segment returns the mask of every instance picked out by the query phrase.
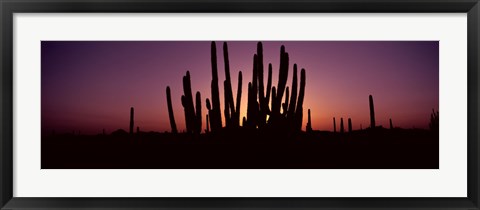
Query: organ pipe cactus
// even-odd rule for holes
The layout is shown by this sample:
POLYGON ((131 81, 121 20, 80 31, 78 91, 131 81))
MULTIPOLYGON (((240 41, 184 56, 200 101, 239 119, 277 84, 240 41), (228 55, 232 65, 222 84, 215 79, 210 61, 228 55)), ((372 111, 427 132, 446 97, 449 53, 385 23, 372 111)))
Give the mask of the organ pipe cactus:
POLYGON ((228 53, 228 47, 226 42, 224 42, 223 47, 224 62, 225 70, 225 74, 224 91, 225 99, 224 97, 225 108, 224 112, 226 126, 228 127, 234 125, 236 124, 232 122, 232 120, 235 116, 235 105, 233 99, 233 94, 231 80, 230 75, 230 71, 228 53))
POLYGON ((131 107, 130 112, 130 119, 129 132, 131 136, 133 134, 134 124, 134 109, 135 108, 131 107))
POLYGON ((266 117, 268 113, 267 111, 268 109, 268 101, 266 97, 265 98, 264 87, 264 75, 263 54, 263 47, 261 42, 257 42, 257 59, 255 63, 257 72, 256 76, 258 80, 258 90, 259 106, 258 121, 258 125, 261 129, 266 123, 266 117))
POLYGON ((291 96, 289 106, 288 114, 287 117, 293 120, 294 115, 296 110, 295 111, 296 106, 297 94, 297 87, 298 83, 297 78, 297 64, 294 64, 293 69, 293 74, 291 96))
POLYGON ((236 101, 235 116, 233 120, 233 123, 234 127, 239 127, 240 113, 241 104, 242 90, 242 73, 243 72, 239 71, 238 80, 237 94, 236 101))
POLYGON ((282 115, 286 116, 288 111, 288 109, 289 103, 288 105, 289 99, 289 88, 287 85, 286 89, 285 100, 283 104, 282 105, 283 110, 282 115))
POLYGON ((301 71, 300 84, 300 88, 296 106, 296 111, 294 115, 296 132, 297 131, 300 131, 302 126, 303 112, 303 104, 305 92, 306 78, 306 74, 305 69, 302 69, 301 71))
POLYGON ((169 117, 171 129, 172 134, 173 133, 178 133, 175 121, 174 114, 172 106, 171 93, 170 88, 171 87, 167 86, 166 91, 167 102, 169 117))
POLYGON ((344 133, 344 129, 343 118, 341 118, 340 123, 340 133, 344 133))
POLYGON ((372 95, 369 95, 369 100, 370 116, 370 126, 371 128, 375 128, 376 127, 375 122, 375 121, 374 104, 372 95))
POLYGON ((197 91, 196 96, 196 101, 195 106, 196 110, 195 115, 195 122, 194 131, 196 134, 200 134, 202 129, 202 115, 201 96, 200 92, 197 91))
POLYGON ((335 117, 333 117, 333 125, 334 133, 336 133, 336 124, 335 117))
POLYGON ((207 113, 206 118, 206 128, 205 132, 208 133, 210 132, 209 127, 209 116, 207 113))
POLYGON ((190 74, 188 70, 186 74, 183 78, 183 86, 184 96, 183 94, 181 98, 182 100, 182 104, 184 108, 185 118, 187 133, 192 133, 194 132, 195 122, 195 110, 194 106, 193 101, 191 86, 190 74))
POLYGON ((201 131, 201 123, 202 125, 201 118, 202 120, 201 113, 201 97, 200 92, 196 92, 196 106, 194 106, 192 92, 191 87, 190 74, 188 70, 185 77, 184 75, 183 79, 183 86, 184 94, 181 98, 182 104, 184 108, 186 128, 188 133, 195 133, 199 134, 201 131))
POLYGON ((311 112, 309 108, 308 111, 308 119, 306 127, 306 131, 308 132, 312 132, 311 117, 311 112))
POLYGON ((212 107, 210 116, 210 120, 211 128, 212 132, 218 131, 221 129, 222 125, 221 117, 220 104, 219 92, 218 81, 217 58, 216 53, 216 46, 215 42, 211 42, 211 58, 212 72, 211 91, 212 107))
POLYGON ((285 89, 288 76, 289 57, 285 50, 285 46, 281 46, 280 58, 279 77, 277 87, 276 101, 274 103, 274 107, 272 107, 272 114, 275 115, 279 115, 280 111, 281 103, 285 89))
POLYGON ((348 118, 348 132, 351 133, 352 131, 352 123, 351 118, 348 118))

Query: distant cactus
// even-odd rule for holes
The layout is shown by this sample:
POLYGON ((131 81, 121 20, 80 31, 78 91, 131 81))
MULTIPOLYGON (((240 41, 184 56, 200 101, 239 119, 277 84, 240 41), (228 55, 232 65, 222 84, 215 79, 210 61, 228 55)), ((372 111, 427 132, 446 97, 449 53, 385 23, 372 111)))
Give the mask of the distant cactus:
POLYGON ((175 121, 174 114, 172 106, 171 93, 170 88, 171 87, 167 86, 166 91, 167 99, 167 103, 169 115, 170 124, 171 128, 171 132, 174 133, 178 133, 175 121))
POLYGON ((433 108, 432 111, 430 118, 429 126, 430 130, 434 132, 438 135, 439 129, 439 111, 435 112, 435 111, 433 108))
POLYGON ((311 117, 311 113, 309 108, 308 111, 308 119, 306 127, 306 131, 308 132, 312 132, 311 117))
POLYGON ((335 117, 333 117, 333 125, 334 133, 336 133, 336 124, 335 117))
POLYGON ((137 128, 137 132, 135 133, 140 134, 140 129, 138 125, 137 128))
POLYGON ((130 121, 129 132, 131 136, 133 134, 134 124, 134 109, 135 108, 131 107, 130 112, 130 121))
POLYGON ((340 133, 344 133, 344 127, 343 118, 341 118, 340 125, 340 133))
POLYGON ((369 99, 370 115, 370 123, 371 121, 370 126, 371 128, 375 128, 375 126, 376 128, 375 121, 374 104, 372 95, 369 95, 369 99))
POLYGON ((351 118, 348 118, 348 132, 351 133, 352 131, 352 123, 351 118))
POLYGON ((390 129, 393 129, 394 128, 392 123, 392 119, 391 118, 389 119, 390 129))

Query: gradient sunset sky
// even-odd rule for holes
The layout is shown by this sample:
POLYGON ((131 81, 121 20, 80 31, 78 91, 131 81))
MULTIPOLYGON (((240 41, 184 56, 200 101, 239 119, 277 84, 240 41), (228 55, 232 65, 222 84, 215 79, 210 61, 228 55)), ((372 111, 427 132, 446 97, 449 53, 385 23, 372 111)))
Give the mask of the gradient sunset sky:
MULTIPOLYGON (((107 133, 120 129, 128 131, 130 107, 135 107, 135 127, 139 126, 141 131, 170 131, 170 127, 166 99, 166 87, 170 86, 172 93, 172 100, 177 126, 180 132, 185 129, 184 114, 180 98, 183 93, 182 78, 188 69, 191 75, 193 93, 200 90, 202 99, 203 129, 205 129, 206 97, 211 98, 210 83, 212 79, 210 57, 211 41, 41 41, 41 119, 42 132, 66 132, 79 131, 83 134, 96 134, 105 129, 107 133)), ((369 94, 373 95, 377 125, 388 127, 390 117, 395 127, 410 128, 428 128, 431 110, 439 108, 439 43, 435 41, 262 41, 264 52, 264 76, 266 84, 268 62, 273 64, 272 86, 277 86, 280 52, 280 48, 283 44, 289 54, 290 62, 287 86, 291 86, 294 62, 299 66, 298 79, 301 67, 306 69, 306 85, 304 105, 304 117, 302 129, 305 130, 307 109, 311 109, 313 130, 333 130, 332 118, 337 117, 337 128, 341 117, 345 120, 351 117, 354 130, 369 127, 369 94)), ((236 95, 238 72, 242 70, 243 78, 241 117, 246 115, 247 87, 252 78, 253 56, 256 52, 257 41, 228 41, 230 69, 234 99, 236 95)), ((224 71, 222 41, 216 41, 218 70, 222 116, 223 122, 223 89, 224 71)))

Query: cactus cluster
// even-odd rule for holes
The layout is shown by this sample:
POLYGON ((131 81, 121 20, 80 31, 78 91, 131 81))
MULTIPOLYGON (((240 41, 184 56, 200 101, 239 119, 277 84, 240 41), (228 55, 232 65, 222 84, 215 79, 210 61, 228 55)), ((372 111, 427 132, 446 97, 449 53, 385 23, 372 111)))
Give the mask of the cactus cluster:
MULTIPOLYGON (((305 94, 306 76, 305 69, 301 69, 300 84, 298 87, 297 74, 297 64, 293 65, 293 76, 291 88, 287 86, 289 63, 289 55, 281 45, 280 56, 279 77, 277 86, 272 87, 272 64, 268 64, 268 74, 266 88, 264 85, 264 76, 263 47, 260 41, 257 45, 257 50, 253 57, 253 67, 252 80, 248 82, 247 105, 247 113, 242 122, 243 127, 254 129, 262 129, 266 127, 277 130, 286 130, 290 132, 296 132, 300 131, 302 127, 303 111, 303 102, 305 94)), ((234 101, 230 71, 228 52, 228 46, 226 42, 223 45, 223 53, 225 69, 225 79, 223 83, 224 102, 223 115, 225 123, 225 127, 234 129, 240 127, 240 109, 242 93, 242 71, 238 72, 238 83, 236 101, 234 101)), ((212 41, 211 46, 211 63, 212 67, 211 98, 206 98, 206 107, 208 110, 206 117, 207 121, 206 132, 217 132, 222 129, 222 116, 220 108, 220 98, 219 94, 216 44, 212 41)), ((200 133, 202 128, 201 113, 201 101, 200 92, 196 93, 195 108, 193 101, 190 79, 190 74, 187 70, 187 74, 183 78, 183 84, 184 94, 181 98, 182 104, 184 108, 187 133, 200 133)), ((170 88, 167 86, 167 100, 170 122, 172 133, 178 133, 176 126, 171 101, 170 88)), ((311 125, 310 112, 309 110, 309 122, 307 127, 307 131, 312 131, 311 125)))
POLYGON ((257 128, 261 129, 267 125, 276 130, 287 130, 290 132, 297 132, 301 130, 303 117, 303 102, 305 93, 306 77, 305 69, 301 69, 301 74, 299 91, 297 96, 297 65, 293 64, 293 76, 291 88, 291 93, 287 84, 289 68, 289 56, 284 46, 281 46, 278 85, 272 87, 272 64, 268 64, 268 72, 267 87, 264 89, 263 73, 264 66, 263 61, 263 47, 261 41, 257 45, 257 52, 253 58, 253 69, 252 80, 248 86, 248 102, 246 124, 248 128, 257 128))

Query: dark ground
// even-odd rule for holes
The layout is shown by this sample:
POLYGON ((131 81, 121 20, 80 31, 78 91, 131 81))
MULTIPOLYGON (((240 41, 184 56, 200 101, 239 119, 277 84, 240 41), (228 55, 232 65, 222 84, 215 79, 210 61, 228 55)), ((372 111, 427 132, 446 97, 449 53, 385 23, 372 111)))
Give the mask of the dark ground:
POLYGON ((379 129, 370 130, 356 131, 344 134, 328 132, 301 133, 294 138, 289 138, 284 135, 276 134, 264 135, 244 130, 228 134, 219 134, 215 136, 210 134, 195 135, 160 133, 142 133, 131 136, 127 134, 97 135, 92 136, 67 134, 42 136, 41 169, 439 169, 439 143, 438 136, 427 130, 413 129, 406 130, 402 129, 379 129))

